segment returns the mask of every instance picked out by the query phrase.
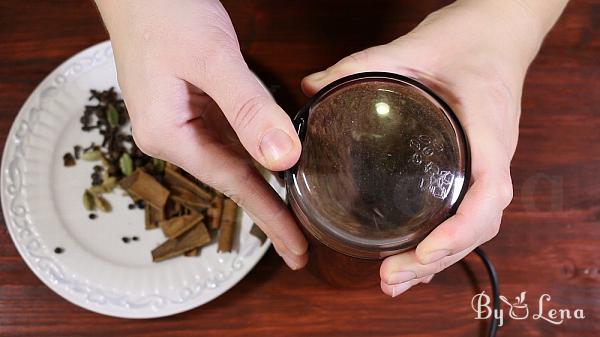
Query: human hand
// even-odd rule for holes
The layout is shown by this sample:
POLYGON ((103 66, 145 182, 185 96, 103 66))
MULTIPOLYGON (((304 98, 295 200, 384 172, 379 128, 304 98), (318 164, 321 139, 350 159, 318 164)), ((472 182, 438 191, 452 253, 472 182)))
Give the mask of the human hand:
POLYGON ((429 282, 434 274, 457 262, 474 249, 492 238, 498 233, 503 211, 512 200, 512 184, 510 174, 510 163, 517 144, 521 94, 525 73, 542 40, 543 31, 524 9, 512 2, 472 1, 459 1, 454 4, 432 14, 410 33, 388 44, 370 48, 347 57, 326 70, 306 77, 302 83, 303 91, 309 96, 338 78, 354 73, 368 71, 385 71, 403 74, 421 80, 443 96, 454 109, 470 141, 472 161, 472 184, 455 214, 430 233, 414 250, 386 258, 380 268, 382 292, 395 297, 419 282, 429 282))
POLYGON ((133 136, 140 149, 147 154, 174 163, 231 198, 243 208, 271 239, 277 251, 292 269, 302 268, 307 262, 307 243, 287 209, 278 196, 264 180, 253 164, 251 157, 270 170, 280 171, 291 167, 299 158, 301 146, 290 119, 248 68, 241 54, 234 29, 226 11, 217 0, 195 1, 124 1, 98 0, 97 3, 110 34, 116 60, 119 83, 131 118, 133 136))

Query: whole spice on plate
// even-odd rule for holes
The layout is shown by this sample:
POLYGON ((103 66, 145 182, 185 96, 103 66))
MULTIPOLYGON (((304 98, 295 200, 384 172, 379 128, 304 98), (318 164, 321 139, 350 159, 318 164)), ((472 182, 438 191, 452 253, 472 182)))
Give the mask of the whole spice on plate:
POLYGON ((95 209, 95 202, 93 194, 88 190, 85 190, 83 196, 83 205, 86 210, 91 211, 95 209))
POLYGON ((233 245, 233 235, 235 230, 235 226, 237 215, 238 205, 230 199, 225 199, 223 202, 223 212, 221 218, 221 222, 219 236, 218 247, 218 251, 223 252, 231 252, 233 245))
POLYGON ((250 230, 250 234, 257 238, 261 242, 261 246, 266 241, 267 237, 266 235, 255 222, 253 224, 250 230))
POLYGON ((196 210, 203 209, 210 209, 213 205, 209 202, 203 199, 199 198, 191 192, 183 188, 177 187, 171 187, 171 198, 175 201, 180 203, 187 207, 192 208, 196 210))
POLYGON ((70 153, 68 152, 63 155, 63 163, 65 167, 70 167, 76 165, 76 162, 74 156, 70 153))
MULTIPOLYGON (((95 163, 91 175, 91 186, 83 191, 83 207, 88 211, 110 212, 113 208, 104 195, 113 192, 118 186, 124 190, 123 195, 131 197, 131 201, 128 205, 129 210, 144 209, 144 225, 146 230, 161 229, 167 240, 152 251, 152 260, 157 262, 180 255, 191 256, 199 256, 201 247, 211 243, 211 235, 204 221, 217 237, 219 251, 232 251, 237 213, 237 206, 233 201, 209 187, 176 166, 159 159, 150 157, 140 151, 126 127, 129 121, 126 107, 113 88, 105 91, 91 90, 90 100, 98 103, 86 106, 80 121, 84 132, 98 132, 102 137, 101 146, 93 142, 88 146, 74 145, 72 154, 68 152, 63 155, 64 166, 74 166, 77 159, 95 163)), ((125 243, 139 240, 138 236, 129 237, 124 236, 120 239, 125 243)), ((88 217, 93 220, 99 215, 96 213, 89 213, 88 217)))
POLYGON ((76 145, 75 145, 73 149, 75 150, 73 152, 75 159, 80 159, 81 147, 82 146, 76 145))
POLYGON ((97 161, 101 159, 102 157, 102 152, 99 150, 92 150, 84 152, 81 156, 81 160, 82 159, 86 161, 97 161))
POLYGON ((171 238, 156 248, 152 251, 153 261, 157 262, 176 256, 183 254, 187 251, 205 245, 211 241, 210 236, 205 226, 199 221, 193 228, 176 238, 171 238))
POLYGON ((196 247, 184 253, 185 256, 190 257, 198 256, 200 252, 201 247, 196 247))
POLYGON ((107 120, 109 124, 112 128, 118 127, 119 123, 119 114, 115 107, 111 104, 108 104, 107 107, 106 114, 107 120))
MULTIPOLYGON (((158 227, 158 223, 159 219, 156 216, 157 211, 147 204, 144 209, 145 229, 148 230, 153 229, 158 227)), ((129 208, 131 209, 135 209, 135 204, 130 204, 130 206, 134 206, 129 208)))
POLYGON ((133 162, 129 154, 127 153, 123 153, 120 157, 119 162, 119 166, 121 170, 121 171, 125 176, 129 176, 132 174, 133 170, 133 162))
POLYGON ((201 199, 207 201, 212 201, 212 194, 204 189, 169 166, 166 166, 164 172, 164 178, 167 183, 172 188, 180 188, 189 192, 195 195, 201 199))
POLYGON ((106 212, 110 212, 112 210, 112 206, 111 205, 105 198, 98 194, 94 195, 94 202, 96 206, 98 209, 99 210, 106 213, 106 212))
POLYGON ((160 221, 159 226, 167 238, 173 238, 177 237, 185 232, 201 221, 204 217, 200 214, 195 214, 191 215, 184 215, 172 218, 168 220, 160 221))
POLYGON ((128 192, 149 203, 153 207, 157 209, 163 209, 169 196, 170 192, 150 175, 146 173, 141 169, 136 169, 136 171, 126 178, 121 180, 120 186, 128 192))
POLYGON ((208 210, 208 215, 210 219, 209 228, 214 230, 219 229, 221 222, 222 213, 223 209, 223 202, 224 196, 219 193, 213 198, 212 203, 212 208, 208 210))

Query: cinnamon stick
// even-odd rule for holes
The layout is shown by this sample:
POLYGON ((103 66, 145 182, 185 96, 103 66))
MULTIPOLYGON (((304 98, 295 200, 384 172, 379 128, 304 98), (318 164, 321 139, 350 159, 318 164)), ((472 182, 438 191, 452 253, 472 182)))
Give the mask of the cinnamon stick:
POLYGON ((266 235, 256 223, 253 223, 253 224, 250 230, 250 234, 257 238, 261 242, 261 246, 266 241, 267 237, 266 235))
POLYGON ((184 255, 188 257, 191 257, 198 256, 200 252, 200 247, 197 247, 185 252, 184 255))
POLYGON ((166 169, 170 169, 176 171, 180 170, 179 169, 177 166, 172 163, 171 163, 167 161, 165 163, 165 167, 166 169))
POLYGON ((232 250, 235 227, 236 223, 238 205, 233 200, 229 199, 225 199, 223 202, 223 210, 221 218, 220 230, 219 234, 218 249, 219 252, 229 252, 232 250))
POLYGON ((162 209, 166 203, 170 192, 151 176, 140 169, 138 169, 128 177, 122 179, 120 183, 121 187, 130 193, 142 199, 158 210, 162 209))
POLYGON ((166 182, 168 183, 171 189, 176 188, 182 188, 194 194, 200 198, 206 201, 210 201, 212 198, 212 194, 199 186, 194 182, 188 179, 184 176, 176 171, 167 166, 165 169, 164 177, 166 182))
POLYGON ((168 220, 160 221, 159 225, 165 236, 169 238, 173 238, 177 237, 185 232, 201 221, 204 215, 198 214, 194 214, 192 215, 185 215, 172 218, 168 220))
POLYGON ((211 241, 210 236, 205 226, 200 221, 196 225, 179 237, 170 239, 154 249, 152 252, 153 261, 156 262, 162 261, 182 254, 192 249, 208 244, 211 241))
POLYGON ((165 210, 166 220, 182 215, 183 207, 180 203, 170 198, 165 208, 165 210))
POLYGON ((212 203, 212 208, 208 208, 207 214, 209 217, 209 228, 213 230, 219 229, 221 222, 223 207, 224 196, 219 193, 213 198, 212 203))
POLYGON ((186 206, 190 205, 197 209, 201 209, 202 208, 206 209, 211 207, 211 203, 199 197, 195 194, 184 188, 178 187, 171 187, 171 198, 175 201, 179 202, 186 206))
POLYGON ((145 227, 146 230, 154 229, 158 227, 157 223, 158 221, 156 218, 154 209, 148 204, 146 204, 144 209, 145 227))

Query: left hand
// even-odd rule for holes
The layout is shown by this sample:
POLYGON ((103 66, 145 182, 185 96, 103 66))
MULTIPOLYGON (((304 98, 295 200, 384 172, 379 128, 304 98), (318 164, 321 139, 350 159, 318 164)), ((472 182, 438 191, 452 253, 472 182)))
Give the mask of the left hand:
POLYGON ((432 14, 412 32, 388 44, 370 48, 345 58, 327 70, 310 75, 303 80, 302 87, 305 94, 312 95, 322 87, 341 77, 354 73, 368 71, 385 71, 403 74, 423 81, 444 96, 457 114, 470 142, 472 159, 472 183, 456 214, 441 224, 413 250, 386 258, 380 267, 381 287, 383 292, 391 296, 397 296, 418 283, 430 281, 434 274, 457 262, 478 246, 493 238, 499 231, 502 214, 512 199, 512 184, 510 174, 510 163, 517 144, 522 86, 527 68, 538 48, 542 37, 522 36, 535 30, 527 20, 518 21, 523 17, 497 11, 486 2, 458 2, 432 14))

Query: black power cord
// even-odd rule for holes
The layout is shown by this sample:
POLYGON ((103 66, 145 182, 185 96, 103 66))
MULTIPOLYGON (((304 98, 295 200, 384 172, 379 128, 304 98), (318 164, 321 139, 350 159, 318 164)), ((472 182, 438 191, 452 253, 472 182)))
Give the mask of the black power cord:
POLYGON ((499 321, 495 316, 495 312, 499 311, 500 307, 500 299, 499 282, 497 274, 494 266, 489 258, 485 252, 479 247, 474 250, 474 251, 481 259, 485 266, 487 270, 491 285, 492 289, 493 299, 493 310, 491 317, 492 320, 490 324, 488 335, 490 337, 495 337, 498 329, 499 321))

